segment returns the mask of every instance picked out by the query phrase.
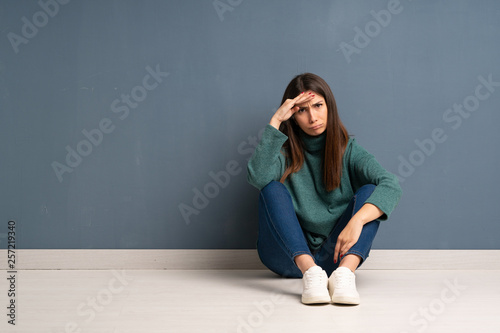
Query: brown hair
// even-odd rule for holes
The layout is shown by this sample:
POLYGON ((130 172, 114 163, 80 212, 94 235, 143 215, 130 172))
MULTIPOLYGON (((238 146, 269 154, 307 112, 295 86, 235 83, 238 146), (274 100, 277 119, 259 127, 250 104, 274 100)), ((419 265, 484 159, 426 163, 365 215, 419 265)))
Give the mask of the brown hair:
MULTIPOLYGON (((323 156, 323 180, 326 191, 331 191, 339 186, 342 172, 342 161, 344 152, 348 142, 349 136, 347 131, 339 117, 335 100, 332 91, 326 82, 320 77, 311 73, 305 73, 296 76, 288 85, 283 95, 282 104, 288 99, 293 99, 302 92, 310 90, 322 96, 325 100, 328 111, 326 131, 326 141, 323 156)), ((304 161, 304 145, 299 134, 300 128, 291 118, 286 121, 281 123, 280 129, 288 138, 284 145, 286 160, 286 169, 280 181, 282 183, 292 174, 300 170, 304 161)))

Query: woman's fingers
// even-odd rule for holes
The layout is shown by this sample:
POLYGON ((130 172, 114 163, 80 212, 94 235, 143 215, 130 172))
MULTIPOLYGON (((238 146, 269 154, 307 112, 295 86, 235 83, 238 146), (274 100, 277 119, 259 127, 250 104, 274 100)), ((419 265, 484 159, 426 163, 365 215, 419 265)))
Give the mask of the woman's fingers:
POLYGON ((342 260, 342 258, 356 242, 356 241, 339 237, 336 244, 334 255, 334 262, 335 264, 337 260, 342 260))
POLYGON ((343 247, 340 252, 340 256, 343 257, 352 246, 353 245, 350 241, 349 243, 345 243, 343 247))
POLYGON ((334 255, 334 263, 341 260, 342 256, 347 252, 350 247, 346 249, 346 243, 343 239, 339 238, 338 237, 336 244, 334 255))
POLYGON ((290 108, 294 107, 295 105, 304 103, 314 98, 314 94, 308 93, 307 94, 303 92, 303 93, 300 94, 293 99, 289 99, 285 101, 284 106, 286 104, 290 106, 290 108))
POLYGON ((341 260, 344 255, 351 249, 351 247, 355 245, 359 239, 362 229, 363 225, 359 223, 355 221, 350 221, 338 236, 335 250, 334 259, 337 260, 338 258, 341 260))
POLYGON ((313 99, 314 98, 314 94, 308 93, 302 93, 298 95, 298 96, 291 100, 287 100, 285 103, 289 101, 290 101, 289 106, 289 110, 292 111, 292 114, 299 110, 301 108, 296 104, 302 104, 307 102, 313 99))
POLYGON ((275 113, 275 117, 281 122, 286 121, 296 112, 301 108, 296 104, 302 104, 308 102, 314 98, 314 94, 308 93, 303 92, 297 96, 293 99, 287 99, 280 107, 275 113))
POLYGON ((337 262, 338 259, 341 246, 339 241, 337 241, 334 253, 334 258, 333 256, 334 263, 338 263, 337 262))
POLYGON ((298 96, 294 98, 294 104, 301 104, 313 99, 315 95, 311 93, 307 93, 303 92, 302 93, 298 95, 298 96))

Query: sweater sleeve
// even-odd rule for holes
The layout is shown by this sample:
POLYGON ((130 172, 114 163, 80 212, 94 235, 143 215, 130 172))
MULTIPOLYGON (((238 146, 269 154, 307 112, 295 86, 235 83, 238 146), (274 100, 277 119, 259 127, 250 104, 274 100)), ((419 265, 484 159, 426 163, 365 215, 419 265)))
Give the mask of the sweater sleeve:
POLYGON ((370 203, 378 207, 384 214, 378 220, 384 221, 388 219, 391 213, 397 205, 402 194, 402 190, 399 184, 397 177, 383 168, 371 153, 369 153, 363 148, 353 139, 351 153, 349 161, 349 171, 354 191, 356 191, 362 186, 368 184, 373 184, 377 186, 374 191, 365 203, 370 203))
POLYGON ((283 154, 281 154, 281 148, 288 138, 285 134, 268 124, 264 131, 261 139, 248 163, 247 170, 247 179, 250 184, 260 190, 263 188, 273 180, 279 181, 285 169, 285 158, 283 154))

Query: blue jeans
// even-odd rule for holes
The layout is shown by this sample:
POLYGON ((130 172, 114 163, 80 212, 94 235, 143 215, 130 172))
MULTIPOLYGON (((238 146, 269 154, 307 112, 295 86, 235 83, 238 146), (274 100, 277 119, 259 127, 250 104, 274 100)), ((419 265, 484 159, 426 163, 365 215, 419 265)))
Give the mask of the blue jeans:
MULTIPOLYGON (((317 265, 321 266, 329 275, 338 267, 339 261, 335 264, 333 259, 336 240, 351 218, 364 204, 375 188, 375 185, 365 185, 358 190, 350 201, 347 208, 319 250, 313 252, 309 247, 302 229, 296 215, 290 194, 284 185, 277 181, 273 181, 261 190, 259 201, 259 231, 257 245, 258 254, 263 264, 272 271, 284 277, 302 277, 302 273, 296 265, 294 259, 297 255, 308 254, 313 257, 317 265)), ((374 220, 364 225, 360 236, 356 244, 351 247, 345 254, 355 254, 361 257, 361 265, 369 254, 373 240, 377 232, 380 221, 374 220)))

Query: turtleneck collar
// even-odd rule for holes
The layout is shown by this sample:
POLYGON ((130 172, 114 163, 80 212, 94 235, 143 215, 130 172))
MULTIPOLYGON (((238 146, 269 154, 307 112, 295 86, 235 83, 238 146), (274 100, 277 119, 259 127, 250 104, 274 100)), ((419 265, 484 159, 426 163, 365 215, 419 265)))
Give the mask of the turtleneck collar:
POLYGON ((302 140, 305 146, 305 148, 308 152, 312 153, 323 152, 326 140, 326 130, 321 134, 317 136, 310 136, 300 129, 299 132, 300 137, 302 140))

